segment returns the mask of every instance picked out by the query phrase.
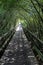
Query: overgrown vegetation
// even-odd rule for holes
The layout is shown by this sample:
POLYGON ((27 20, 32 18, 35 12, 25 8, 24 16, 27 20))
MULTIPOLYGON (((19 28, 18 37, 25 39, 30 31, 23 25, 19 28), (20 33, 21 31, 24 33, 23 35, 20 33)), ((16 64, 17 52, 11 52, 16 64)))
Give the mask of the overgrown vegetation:
MULTIPOLYGON (((43 0, 35 0, 37 1, 33 0, 0 0, 0 36, 10 30, 12 26, 14 27, 16 23, 16 19, 19 18, 23 19, 28 23, 26 24, 29 29, 27 29, 33 32, 31 33, 36 33, 34 34, 42 40, 43 40, 43 0), (22 3, 22 4, 21 5, 21 3, 22 3)), ((25 22, 24 21, 24 23, 25 23, 25 22)), ((25 25, 24 24, 24 26, 25 26, 25 25)))
MULTIPOLYGON (((41 44, 40 40, 43 41, 43 0, 0 0, 0 38, 1 36, 2 38, 3 39, 5 39, 5 37, 3 38, 2 36, 3 36, 3 34, 7 33, 12 29, 13 29, 18 21, 18 19, 20 19, 24 29, 25 29, 27 37, 28 35, 29 37, 29 33, 30 34, 31 41, 35 42, 32 44, 32 49, 34 46, 34 48, 38 54, 39 57, 40 55, 40 59, 42 59, 43 61, 43 56, 40 50, 43 44, 41 44), (33 33, 35 36, 35 40, 37 41, 34 41, 34 38, 33 33), (27 30, 26 31, 26 29, 27 29, 27 30), (29 31, 30 31, 31 32, 29 32, 29 31), (31 33, 32 33, 32 34, 31 35, 31 33), (36 37, 37 37, 37 38, 36 39, 36 37), (35 46, 35 44, 36 44, 36 45, 35 46), (37 45, 38 45, 38 46, 37 47, 37 45), (39 49, 39 47, 40 47, 40 48, 39 49)), ((8 36, 7 34, 6 39, 7 39, 7 35, 8 36)), ((4 41, 5 41, 5 40, 2 40, 4 41)), ((9 34, 10 34, 10 33, 9 32, 9 34)))

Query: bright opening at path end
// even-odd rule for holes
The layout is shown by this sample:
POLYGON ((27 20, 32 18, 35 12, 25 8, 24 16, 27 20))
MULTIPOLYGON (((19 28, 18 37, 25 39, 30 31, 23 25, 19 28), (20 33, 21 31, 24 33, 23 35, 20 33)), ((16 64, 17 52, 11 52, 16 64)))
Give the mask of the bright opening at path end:
POLYGON ((20 19, 19 22, 17 26, 16 27, 16 31, 21 31, 22 30, 22 26, 20 22, 20 19))

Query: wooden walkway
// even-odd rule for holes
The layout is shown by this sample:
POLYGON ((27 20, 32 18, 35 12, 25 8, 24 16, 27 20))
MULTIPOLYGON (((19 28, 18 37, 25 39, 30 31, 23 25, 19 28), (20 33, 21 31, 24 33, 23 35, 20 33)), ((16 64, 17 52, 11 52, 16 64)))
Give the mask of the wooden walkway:
POLYGON ((22 29, 20 30, 15 32, 14 36, 13 37, 5 51, 1 59, 0 60, 0 65, 38 65, 38 63, 31 48, 31 41, 28 41, 22 29))

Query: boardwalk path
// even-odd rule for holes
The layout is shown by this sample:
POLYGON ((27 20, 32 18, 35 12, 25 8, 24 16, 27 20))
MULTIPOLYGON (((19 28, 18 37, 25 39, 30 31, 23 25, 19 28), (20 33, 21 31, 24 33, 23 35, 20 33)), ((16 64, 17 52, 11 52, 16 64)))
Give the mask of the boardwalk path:
POLYGON ((15 33, 12 39, 4 53, 1 59, 0 60, 0 65, 38 65, 35 57, 33 52, 31 48, 31 42, 29 41, 27 41, 26 37, 22 29, 20 30, 15 32, 15 33))

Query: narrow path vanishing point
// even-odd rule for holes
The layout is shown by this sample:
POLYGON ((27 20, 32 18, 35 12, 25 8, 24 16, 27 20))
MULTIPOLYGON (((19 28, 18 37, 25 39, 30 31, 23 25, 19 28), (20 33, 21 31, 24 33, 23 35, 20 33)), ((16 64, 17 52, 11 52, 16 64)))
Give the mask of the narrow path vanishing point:
POLYGON ((2 57, 0 60, 0 65, 38 65, 38 63, 31 48, 31 41, 28 41, 24 33, 21 25, 19 25, 20 27, 21 28, 17 31, 15 33, 12 39, 9 44, 2 57))

